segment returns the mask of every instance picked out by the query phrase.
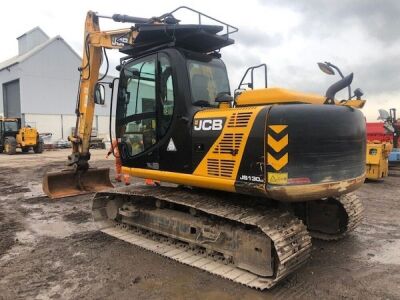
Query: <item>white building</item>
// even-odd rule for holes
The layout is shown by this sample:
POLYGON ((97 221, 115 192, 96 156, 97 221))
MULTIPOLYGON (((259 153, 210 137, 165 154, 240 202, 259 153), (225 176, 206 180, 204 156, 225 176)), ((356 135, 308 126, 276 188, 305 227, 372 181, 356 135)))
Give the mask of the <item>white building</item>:
MULTIPOLYGON (((81 64, 81 57, 59 36, 50 39, 40 28, 36 27, 17 38, 18 42, 18 55, 10 59, 0 63, 0 115, 7 117, 18 117, 22 119, 22 123, 37 128, 40 133, 52 133, 52 142, 62 139, 66 140, 75 124, 76 118, 74 114, 76 102, 79 78, 78 68, 81 64)), ((99 137, 108 139, 109 117, 109 102, 104 106, 96 106, 95 116, 93 126, 97 131, 99 137)), ((110 100, 110 90, 107 90, 106 100, 110 100)), ((107 77, 103 80, 111 81, 112 77, 107 77)))

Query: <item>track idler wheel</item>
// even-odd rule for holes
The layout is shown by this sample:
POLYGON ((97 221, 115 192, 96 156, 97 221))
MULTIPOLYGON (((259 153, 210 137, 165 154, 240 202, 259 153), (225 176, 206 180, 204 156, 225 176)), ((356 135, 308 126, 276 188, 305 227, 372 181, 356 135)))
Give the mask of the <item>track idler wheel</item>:
POLYGON ((353 230, 358 226, 362 219, 363 213, 363 207, 360 199, 354 194, 354 193, 350 193, 336 197, 327 198, 329 199, 309 201, 301 203, 296 203, 294 209, 295 215, 302 219, 306 226, 312 237, 324 240, 337 240, 344 237, 349 232, 353 230))

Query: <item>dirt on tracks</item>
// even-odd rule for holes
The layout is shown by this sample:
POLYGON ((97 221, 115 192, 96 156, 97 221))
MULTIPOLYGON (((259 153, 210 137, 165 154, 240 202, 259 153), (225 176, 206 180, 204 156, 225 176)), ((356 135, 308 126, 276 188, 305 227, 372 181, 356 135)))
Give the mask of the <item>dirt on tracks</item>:
MULTIPOLYGON (((398 299, 400 295, 400 177, 388 177, 382 182, 364 184, 357 193, 363 200, 365 208, 365 219, 358 229, 343 240, 336 242, 313 241, 312 258, 305 266, 271 290, 262 292, 250 289, 167 259, 106 235, 98 231, 92 222, 90 212, 90 194, 54 201, 44 197, 41 191, 41 180, 45 171, 62 168, 68 151, 50 151, 41 155, 23 154, 12 156, 0 155, 0 299, 73 299, 77 298, 92 299, 287 299, 295 298, 302 299, 316 298, 333 299, 341 298, 398 299)), ((92 154, 93 166, 113 168, 113 160, 104 160, 105 150, 94 150, 92 154)))

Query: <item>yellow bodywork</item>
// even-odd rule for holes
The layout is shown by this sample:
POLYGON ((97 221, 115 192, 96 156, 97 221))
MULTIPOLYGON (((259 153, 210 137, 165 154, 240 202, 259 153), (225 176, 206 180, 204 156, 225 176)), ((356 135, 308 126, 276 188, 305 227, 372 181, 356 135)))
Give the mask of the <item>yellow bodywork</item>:
POLYGON ((255 119, 262 107, 236 108, 238 109, 224 108, 220 107, 219 109, 210 109, 198 112, 194 118, 194 125, 199 119, 208 118, 225 118, 225 125, 222 132, 192 174, 187 174, 154 170, 149 170, 138 168, 123 167, 122 172, 138 177, 147 178, 151 178, 156 180, 213 189, 234 192, 236 178, 250 131, 253 126, 255 119), (237 154, 226 153, 221 149, 221 145, 227 142, 222 140, 228 136, 237 149, 237 154), (246 126, 240 127, 231 126, 237 121, 237 114, 244 113, 249 116, 246 120, 246 126))
MULTIPOLYGON (((240 164, 243 158, 245 146, 249 143, 248 138, 256 117, 263 107, 259 106, 228 108, 220 106, 220 109, 208 109, 197 113, 194 118, 194 127, 199 119, 212 119, 218 117, 225 117, 225 124, 221 133, 194 171, 189 174, 142 168, 122 167, 122 173, 141 178, 149 178, 160 181, 209 189, 236 192, 235 184, 240 164), (227 145, 231 148, 235 147, 238 151, 235 155, 225 152, 223 147, 227 145), (248 116, 244 122, 244 113, 248 116), (229 134, 229 140, 223 140, 229 134), (241 122, 242 127, 236 122, 241 122)), ((268 125, 270 129, 282 136, 278 141, 266 135, 267 144, 282 155, 280 159, 274 158, 271 153, 266 153, 267 157, 265 163, 273 168, 275 172, 267 172, 267 181, 253 184, 252 188, 273 199, 292 202, 337 195, 339 193, 351 192, 363 184, 365 178, 365 174, 359 177, 341 181, 302 185, 287 185, 288 173, 280 171, 288 162, 287 146, 289 142, 287 130, 288 126, 284 124, 280 125, 268 125)))
MULTIPOLYGON (((236 99, 236 105, 239 106, 264 105, 275 104, 302 103, 317 104, 322 104, 326 101, 326 97, 316 94, 308 93, 304 93, 281 88, 266 88, 264 89, 259 89, 243 91, 236 99)), ((354 107, 358 108, 362 108, 365 104, 365 100, 352 100, 341 102, 335 99, 335 105, 342 105, 354 107)))
POLYGON ((197 119, 208 118, 226 117, 226 123, 222 132, 214 143, 211 148, 194 171, 193 174, 199 176, 221 177, 230 179, 235 181, 247 141, 255 119, 259 112, 264 107, 252 107, 245 110, 239 109, 230 109, 208 110, 202 111, 196 114, 194 120, 195 125, 197 119), (236 113, 245 112, 250 116, 245 127, 237 127, 229 126, 229 121, 236 116, 236 113), (237 154, 227 153, 221 150, 221 144, 228 143, 223 141, 227 136, 237 150, 237 154), (213 172, 210 171, 209 160, 214 161, 213 172), (228 169, 224 174, 224 162, 228 164, 226 167, 228 169))
POLYGON ((366 178, 372 180, 378 180, 384 177, 388 176, 388 156, 392 149, 392 144, 390 143, 372 142, 368 142, 366 149, 366 178))
POLYGON ((37 144, 38 138, 38 133, 36 129, 34 128, 26 127, 24 127, 20 129, 19 132, 16 137, 17 144, 21 146, 19 147, 29 147, 34 146, 37 144))

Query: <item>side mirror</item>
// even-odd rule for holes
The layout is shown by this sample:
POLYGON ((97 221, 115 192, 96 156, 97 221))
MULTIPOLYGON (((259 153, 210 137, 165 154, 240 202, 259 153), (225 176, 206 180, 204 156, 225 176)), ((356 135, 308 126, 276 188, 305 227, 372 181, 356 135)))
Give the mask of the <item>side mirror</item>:
POLYGON ((138 69, 134 68, 132 69, 124 68, 125 75, 130 77, 134 79, 140 79, 140 71, 138 69))
POLYGON ((222 92, 218 94, 215 99, 215 102, 220 103, 225 102, 229 103, 233 101, 233 97, 227 93, 226 92, 222 92))
POLYGON ((335 73, 332 67, 331 67, 326 63, 324 63, 318 62, 318 66, 322 72, 323 72, 329 75, 334 75, 335 73))
POLYGON ((135 69, 130 70, 132 71, 132 77, 135 78, 139 79, 140 77, 140 72, 139 70, 135 68, 135 69))
POLYGON ((94 101, 96 104, 103 105, 105 104, 105 89, 104 85, 100 83, 96 83, 94 91, 94 101))
POLYGON ((389 119, 390 117, 389 113, 385 110, 384 109, 380 109, 378 110, 379 114, 378 120, 382 120, 385 121, 389 119))

